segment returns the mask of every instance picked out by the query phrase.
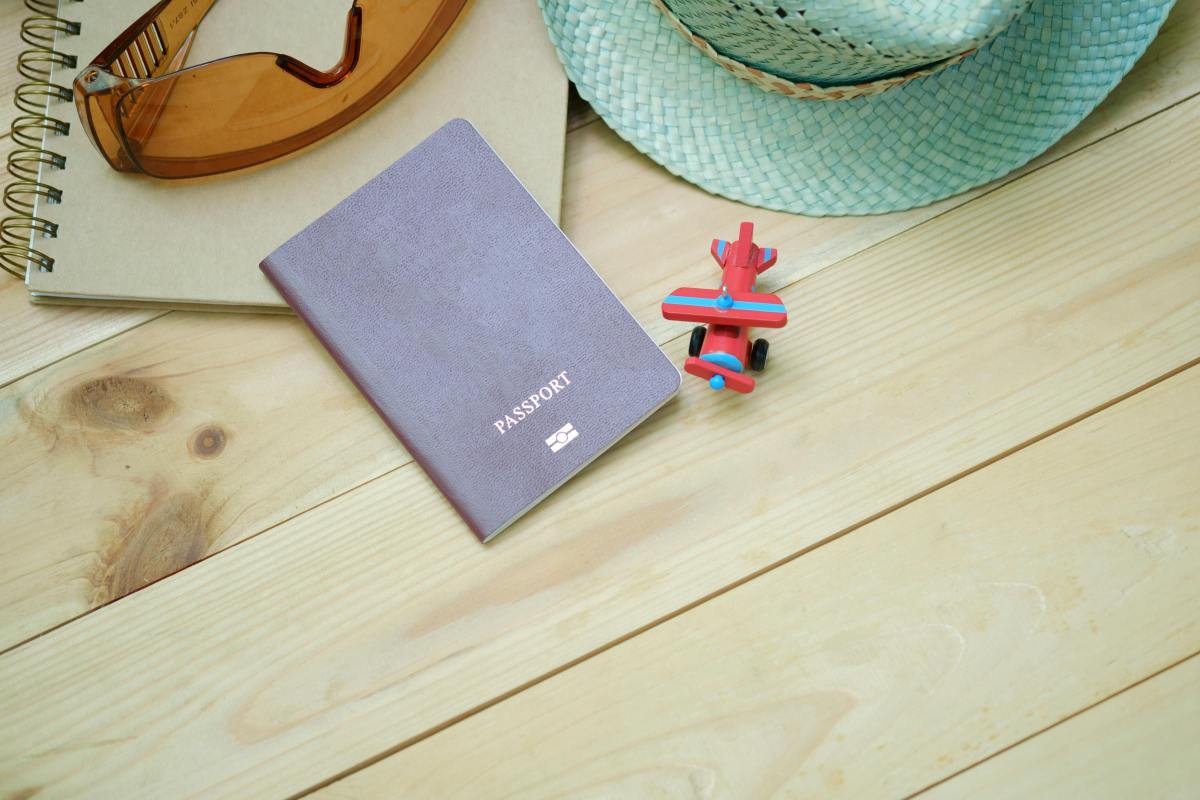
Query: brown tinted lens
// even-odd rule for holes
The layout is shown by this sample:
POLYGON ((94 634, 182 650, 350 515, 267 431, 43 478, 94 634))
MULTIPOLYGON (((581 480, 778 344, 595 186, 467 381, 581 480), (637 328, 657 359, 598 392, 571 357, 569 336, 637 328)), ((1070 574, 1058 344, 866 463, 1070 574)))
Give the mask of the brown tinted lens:
POLYGON ((115 129, 105 112, 111 110, 110 105, 97 96, 81 96, 77 94, 76 99, 77 110, 89 137, 94 145, 114 169, 129 169, 130 164, 126 163, 122 166, 123 147, 115 133, 115 129))
POLYGON ((267 161, 311 144, 355 119, 408 77, 450 28, 467 0, 359 0, 350 12, 344 60, 324 74, 284 56, 259 53, 231 57, 153 79, 127 93, 117 105, 116 127, 125 151, 141 170, 156 177, 177 178, 219 173, 267 161))

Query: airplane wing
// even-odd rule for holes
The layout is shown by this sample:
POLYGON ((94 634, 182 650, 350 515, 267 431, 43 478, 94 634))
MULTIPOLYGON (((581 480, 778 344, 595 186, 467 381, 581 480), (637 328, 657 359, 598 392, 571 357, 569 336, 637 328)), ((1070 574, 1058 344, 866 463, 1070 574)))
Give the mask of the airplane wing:
POLYGON ((663 317, 669 320, 686 321, 710 324, 772 328, 783 327, 787 322, 786 307, 776 295, 751 292, 730 292, 732 304, 726 307, 719 301, 721 290, 692 288, 680 288, 664 299, 662 306, 663 317))

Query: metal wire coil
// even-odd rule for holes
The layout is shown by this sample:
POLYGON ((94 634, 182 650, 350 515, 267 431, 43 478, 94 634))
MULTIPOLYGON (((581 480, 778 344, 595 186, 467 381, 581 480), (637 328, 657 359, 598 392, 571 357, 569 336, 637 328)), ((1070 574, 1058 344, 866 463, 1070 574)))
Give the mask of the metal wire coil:
POLYGON ((50 82, 54 68, 72 69, 77 65, 77 57, 53 49, 58 37, 78 35, 81 23, 58 16, 58 0, 24 0, 33 15, 21 22, 21 38, 29 47, 18 56, 18 71, 26 80, 14 92, 14 103, 21 113, 12 123, 9 133, 17 148, 8 154, 7 170, 13 179, 5 188, 2 201, 11 215, 0 220, 0 268, 22 279, 28 269, 52 271, 55 260, 34 246, 36 239, 57 237, 58 224, 36 215, 39 205, 61 203, 62 191, 42 180, 46 172, 66 167, 66 157, 44 146, 50 137, 69 134, 70 122, 49 115, 51 102, 71 100, 72 89, 50 82))

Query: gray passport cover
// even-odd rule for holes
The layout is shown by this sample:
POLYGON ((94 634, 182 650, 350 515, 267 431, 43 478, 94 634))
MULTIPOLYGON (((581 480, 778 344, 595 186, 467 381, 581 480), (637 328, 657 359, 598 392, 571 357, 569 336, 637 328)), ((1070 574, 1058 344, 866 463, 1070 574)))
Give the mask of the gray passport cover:
POLYGON ((307 324, 482 541, 495 535, 632 429, 679 390, 678 371, 468 121, 453 120, 267 257, 260 266, 288 303, 307 324))

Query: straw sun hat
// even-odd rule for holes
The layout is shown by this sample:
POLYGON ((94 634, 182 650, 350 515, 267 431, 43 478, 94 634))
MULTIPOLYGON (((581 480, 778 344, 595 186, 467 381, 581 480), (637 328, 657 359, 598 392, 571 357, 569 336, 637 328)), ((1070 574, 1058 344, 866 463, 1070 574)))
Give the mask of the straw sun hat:
POLYGON ((1173 0, 540 0, 552 41, 579 92, 618 133, 669 170, 711 192, 759 206, 812 215, 870 214, 921 206, 996 178, 1031 160, 1071 129, 1109 93, 1153 39, 1173 0))

